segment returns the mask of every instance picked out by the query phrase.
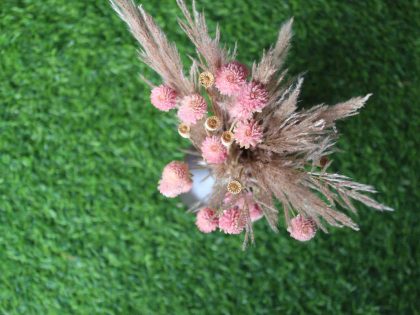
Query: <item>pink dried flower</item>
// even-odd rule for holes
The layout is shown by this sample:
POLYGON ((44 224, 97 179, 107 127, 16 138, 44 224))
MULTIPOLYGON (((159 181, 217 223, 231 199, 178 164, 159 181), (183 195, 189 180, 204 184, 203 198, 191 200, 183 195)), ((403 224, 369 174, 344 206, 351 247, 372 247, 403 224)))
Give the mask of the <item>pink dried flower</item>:
POLYGON ((290 224, 287 230, 294 239, 301 241, 307 241, 311 239, 315 236, 317 228, 315 223, 312 219, 303 217, 302 215, 298 214, 295 218, 291 219, 290 224))
POLYGON ((192 187, 192 181, 188 165, 187 163, 179 161, 173 161, 166 165, 162 173, 162 177, 159 183, 158 189, 164 196, 172 198, 178 196, 179 194, 188 192, 192 187))
POLYGON ((222 215, 219 219, 219 228, 227 234, 240 234, 244 228, 245 226, 245 221, 241 214, 240 210, 236 207, 224 211, 222 215))
POLYGON ((255 203, 251 205, 249 209, 251 221, 254 222, 262 218, 264 215, 262 210, 258 204, 255 203))
POLYGON ((165 85, 161 85, 152 89, 150 97, 152 105, 158 109, 162 111, 168 111, 171 109, 175 108, 176 104, 177 92, 173 89, 165 85))
POLYGON ((236 61, 233 61, 223 66, 217 71, 216 75, 215 86, 217 87, 221 94, 232 96, 238 94, 243 86, 246 82, 246 79, 248 75, 248 71, 246 66, 236 61))
POLYGON ((237 143, 242 147, 246 149, 250 147, 254 147, 258 144, 262 142, 263 133, 262 129, 255 121, 251 119, 251 120, 240 121, 235 127, 234 136, 237 143))
POLYGON ((260 83, 253 81, 243 86, 239 94, 233 107, 230 111, 233 116, 237 118, 243 119, 250 118, 254 112, 260 112, 267 105, 268 99, 268 92, 264 86, 260 83))
POLYGON ((207 105, 205 99, 201 95, 197 94, 193 94, 184 97, 181 101, 181 105, 178 110, 178 116, 183 123, 190 124, 195 124, 199 120, 203 118, 207 111, 207 105))
POLYGON ((253 194, 251 192, 247 192, 249 193, 243 194, 237 199, 233 205, 229 205, 233 200, 233 195, 229 193, 226 194, 224 199, 223 201, 224 205, 228 205, 234 208, 243 209, 245 208, 245 202, 246 200, 247 204, 251 221, 254 222, 262 218, 263 216, 263 212, 259 205, 255 202, 253 198, 253 194))
POLYGON ((196 220, 196 225, 199 230, 204 233, 209 233, 215 231, 218 226, 219 221, 215 211, 209 208, 203 208, 197 213, 196 220))
POLYGON ((205 161, 212 164, 222 164, 227 158, 227 151, 226 147, 222 144, 219 138, 215 136, 208 136, 202 143, 201 148, 202 154, 205 161))

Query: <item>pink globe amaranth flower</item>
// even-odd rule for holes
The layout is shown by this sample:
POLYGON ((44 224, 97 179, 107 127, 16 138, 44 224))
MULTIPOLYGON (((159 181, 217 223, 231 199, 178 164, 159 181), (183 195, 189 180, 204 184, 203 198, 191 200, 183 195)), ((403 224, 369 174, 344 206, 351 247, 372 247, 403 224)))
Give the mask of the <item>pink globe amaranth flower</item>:
POLYGON ((181 99, 180 106, 178 110, 178 116, 181 121, 187 124, 195 124, 198 120, 202 119, 207 112, 207 104, 205 100, 201 95, 197 94, 192 94, 185 97, 181 99))
POLYGON ((287 230, 294 239, 301 241, 307 241, 311 239, 315 236, 317 230, 315 222, 312 219, 303 217, 302 215, 298 214, 297 216, 292 219, 291 220, 289 226, 287 230))
POLYGON ((231 208, 224 211, 219 219, 219 227, 224 233, 229 234, 240 234, 243 230, 245 226, 245 221, 241 214, 241 212, 239 208, 235 207, 236 208, 231 208))
POLYGON ((240 209, 244 209, 245 207, 245 201, 248 208, 251 221, 254 222, 262 218, 263 216, 263 212, 261 208, 259 206, 254 200, 253 195, 251 192, 247 192, 249 193, 243 194, 236 200, 234 204, 231 204, 234 199, 233 195, 229 193, 226 194, 223 201, 224 205, 227 205, 234 208, 240 209))
POLYGON ((187 163, 179 161, 173 161, 166 165, 162 173, 162 177, 159 183, 158 188, 161 194, 167 197, 173 198, 179 195, 179 194, 188 192, 192 187, 192 181, 188 165, 187 163))
POLYGON ((261 112, 263 108, 267 105, 268 101, 268 92, 263 84, 253 81, 252 82, 245 84, 238 95, 235 103, 229 112, 235 117, 241 119, 246 119, 252 117, 253 112, 261 112))
POLYGON ((232 106, 227 109, 228 112, 231 117, 238 119, 243 120, 251 118, 253 113, 252 111, 245 108, 240 104, 237 102, 235 102, 232 106))
POLYGON ((166 197, 171 198, 177 197, 180 193, 179 189, 172 187, 174 186, 170 183, 160 179, 158 188, 160 193, 166 197))
POLYGON ((150 98, 153 106, 162 111, 168 111, 171 109, 175 108, 176 104, 177 92, 173 89, 165 85, 161 85, 152 89, 150 98))
POLYGON ((246 66, 236 61, 234 61, 224 65, 218 70, 216 74, 215 85, 217 87, 221 94, 230 96, 237 95, 241 90, 243 86, 246 82, 246 79, 248 75, 248 70, 246 66))
POLYGON ((208 136, 202 143, 201 147, 202 155, 205 161, 212 164, 221 164, 226 161, 227 157, 228 156, 226 147, 222 144, 219 138, 215 136, 208 136))
POLYGON ((196 220, 196 225, 199 230, 204 233, 209 233, 214 231, 217 229, 219 221, 215 211, 213 209, 207 208, 203 208, 197 213, 196 220))
POLYGON ((262 210, 258 204, 254 203, 251 207, 250 205, 250 209, 249 209, 251 221, 254 222, 261 219, 264 215, 262 210))
POLYGON ((237 143, 242 147, 246 149, 253 147, 262 142, 263 133, 262 129, 255 121, 251 119, 252 120, 247 120, 238 122, 235 128, 234 132, 234 136, 237 143))

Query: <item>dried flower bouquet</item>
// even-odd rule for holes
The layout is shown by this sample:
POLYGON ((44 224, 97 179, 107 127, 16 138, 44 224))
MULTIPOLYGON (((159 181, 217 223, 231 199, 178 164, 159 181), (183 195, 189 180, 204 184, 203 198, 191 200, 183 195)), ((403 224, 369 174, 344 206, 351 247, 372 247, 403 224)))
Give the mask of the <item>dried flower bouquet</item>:
MULTIPOLYGON (((220 31, 217 27, 214 39, 209 35, 204 15, 197 11, 193 1, 192 14, 182 0, 176 0, 185 18, 179 24, 196 48, 198 59, 192 58, 192 66, 187 76, 184 72, 180 56, 174 44, 170 43, 163 32, 141 6, 135 5, 132 0, 111 0, 112 7, 127 24, 131 32, 141 46, 140 59, 160 75, 163 84, 155 86, 145 79, 152 89, 150 98, 153 106, 162 111, 176 109, 179 120, 178 132, 182 137, 190 140, 202 160, 196 165, 209 169, 215 180, 212 194, 193 210, 196 214, 196 225, 201 232, 209 233, 219 229, 228 234, 239 234, 245 231, 245 246, 249 240, 253 241, 253 223, 264 216, 273 230, 277 231, 279 211, 275 206, 275 200, 281 203, 287 229, 292 237, 300 241, 307 241, 314 237, 317 229, 326 231, 326 224, 339 227, 345 226, 358 230, 357 226, 350 217, 336 208, 357 212, 351 200, 356 200, 378 210, 393 210, 369 197, 365 193, 375 193, 375 188, 354 182, 346 176, 326 172, 331 163, 327 158, 332 152, 337 136, 335 121, 357 114, 369 97, 356 97, 333 106, 319 105, 309 109, 298 110, 297 102, 303 79, 299 78, 293 82, 285 82, 286 71, 281 69, 288 50, 291 37, 292 18, 282 25, 275 45, 265 52, 258 63, 253 63, 251 70, 236 60, 236 48, 230 52, 220 45, 220 31)), ((182 161, 173 161, 165 167, 157 189, 164 195, 172 198, 189 191, 193 184, 188 165, 182 161)))

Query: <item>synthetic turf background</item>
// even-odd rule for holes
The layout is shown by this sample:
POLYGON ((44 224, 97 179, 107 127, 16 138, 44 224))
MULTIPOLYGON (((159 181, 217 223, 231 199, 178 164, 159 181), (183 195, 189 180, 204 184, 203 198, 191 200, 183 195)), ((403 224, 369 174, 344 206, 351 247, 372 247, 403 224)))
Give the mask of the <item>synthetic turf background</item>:
MULTIPOLYGON (((194 225, 194 218, 178 200, 165 199, 155 190, 161 169, 170 160, 183 158, 178 149, 187 143, 177 135, 175 114, 158 112, 149 104, 149 89, 137 76, 142 72, 158 84, 158 77, 137 61, 135 41, 106 1, 22 0, 2 0, 0 4, 0 314, 405 314, 419 314, 419 242, 418 187, 419 165, 417 151, 419 147, 419 48, 420 1, 345 1, 333 0, 297 1, 225 1, 199 0, 197 6, 206 11, 211 30, 220 21, 223 41, 230 45, 238 41, 239 60, 250 65, 276 38, 279 25, 293 15, 295 19, 293 45, 288 61, 290 72, 295 75, 306 71, 301 106, 309 106, 324 102, 330 104, 372 92, 373 96, 358 116, 339 123, 341 134, 333 169, 364 183, 374 184, 380 192, 377 199, 397 209, 392 213, 380 213, 359 205, 360 232, 332 228, 329 234, 319 233, 312 242, 302 244, 291 239, 284 228, 274 235, 263 221, 256 224, 256 245, 241 252, 242 237, 199 234, 194 225)), ((184 56, 195 52, 176 24, 177 9, 174 1, 145 1, 144 6, 157 20, 184 56)))

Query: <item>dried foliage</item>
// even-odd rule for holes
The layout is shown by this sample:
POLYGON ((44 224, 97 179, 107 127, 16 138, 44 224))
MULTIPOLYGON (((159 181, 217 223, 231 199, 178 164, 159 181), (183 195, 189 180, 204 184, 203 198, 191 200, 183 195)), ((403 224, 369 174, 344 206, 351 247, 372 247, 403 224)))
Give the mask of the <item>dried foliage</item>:
MULTIPOLYGON (((281 203, 286 223, 289 227, 290 220, 300 214, 316 223, 320 229, 327 231, 326 224, 341 227, 345 226, 358 230, 357 224, 346 214, 338 209, 357 212, 351 200, 356 200, 368 206, 382 211, 392 209, 375 201, 365 194, 376 192, 373 187, 357 183, 344 176, 327 172, 330 163, 326 157, 334 151, 333 147, 338 136, 335 125, 335 121, 357 114, 371 95, 353 98, 348 101, 333 106, 319 105, 309 109, 298 109, 297 103, 304 78, 299 77, 293 82, 288 83, 284 80, 286 73, 282 66, 290 46, 293 18, 282 25, 275 45, 262 54, 261 60, 252 65, 251 80, 261 85, 267 93, 267 99, 262 110, 255 111, 249 119, 254 120, 262 130, 262 140, 256 145, 246 149, 234 142, 229 146, 226 160, 220 164, 211 164, 201 160, 200 165, 209 169, 216 180, 212 194, 203 202, 209 207, 217 210, 219 215, 236 203, 240 195, 233 197, 229 204, 224 204, 228 183, 235 179, 243 185, 243 193, 251 192, 255 201, 262 210, 266 219, 273 230, 277 232, 279 212, 275 205, 275 200, 281 203)), ((232 54, 220 45, 220 31, 218 27, 214 39, 209 35, 204 15, 197 12, 193 1, 191 14, 183 0, 176 0, 184 16, 184 20, 180 19, 179 24, 196 48, 199 61, 194 61, 188 77, 184 75, 180 57, 175 46, 168 42, 167 38, 141 6, 137 7, 131 0, 111 0, 112 5, 128 26, 130 30, 141 46, 140 58, 161 76, 164 84, 174 89, 182 97, 194 93, 205 93, 210 103, 209 111, 221 121, 221 129, 210 132, 204 128, 206 116, 190 126, 189 138, 200 155, 202 142, 210 135, 220 137, 222 132, 233 129, 239 118, 230 112, 237 99, 236 95, 224 95, 212 84, 211 75, 217 77, 220 70, 224 65, 235 61, 235 49, 232 54), (197 77, 198 69, 206 72, 206 88, 200 87, 197 77)), ((241 216, 245 221, 245 243, 249 240, 253 241, 252 223, 250 219, 250 205, 246 203, 241 209, 241 216)))

